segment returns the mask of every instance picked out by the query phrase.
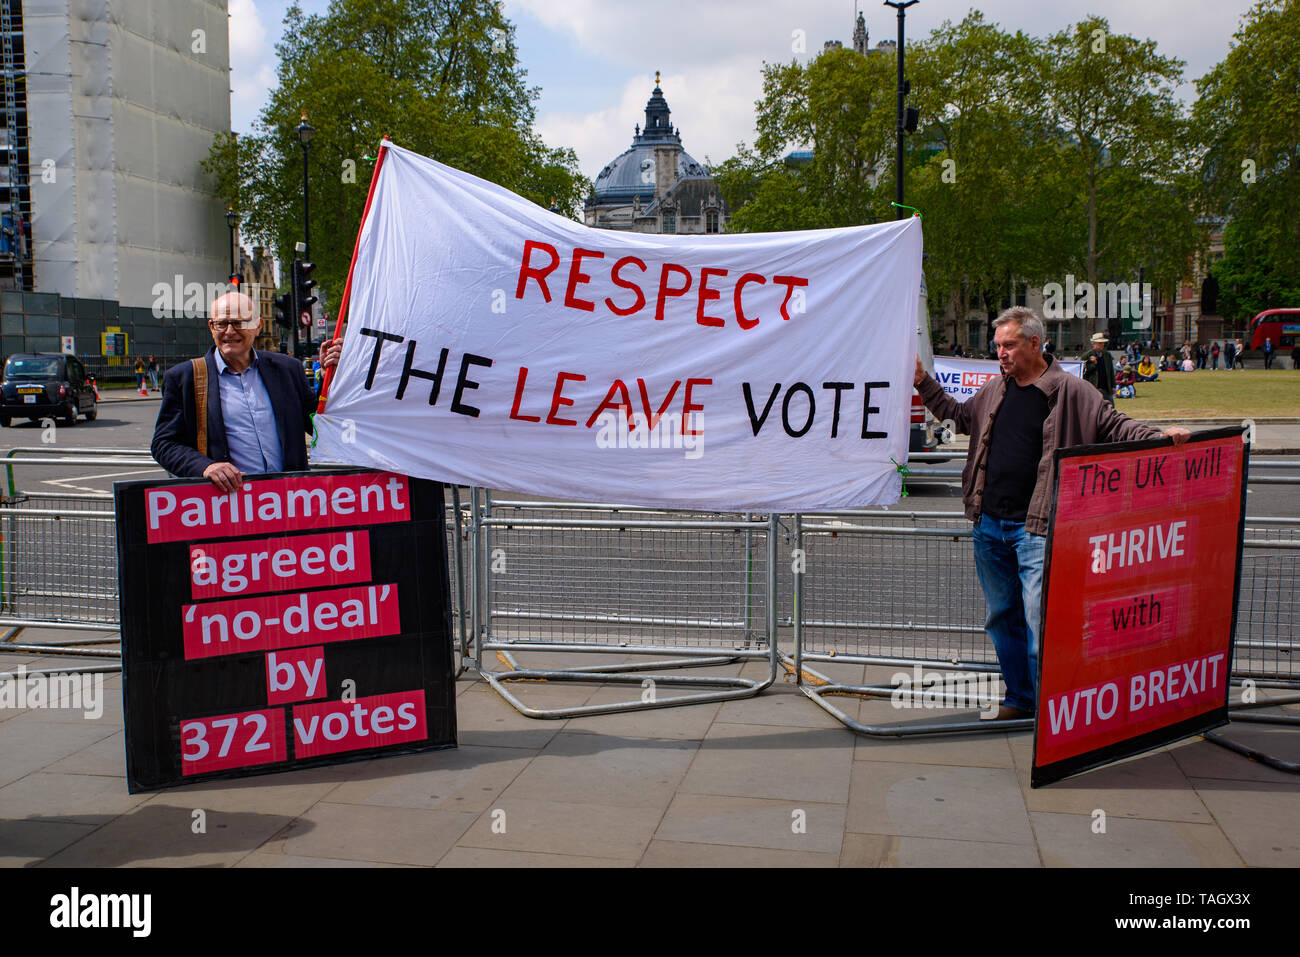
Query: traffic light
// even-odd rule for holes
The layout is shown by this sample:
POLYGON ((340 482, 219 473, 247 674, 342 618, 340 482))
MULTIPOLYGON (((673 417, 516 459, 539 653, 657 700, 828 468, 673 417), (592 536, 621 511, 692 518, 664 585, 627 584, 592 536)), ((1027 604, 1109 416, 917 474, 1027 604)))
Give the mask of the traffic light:
POLYGON ((293 290, 295 298, 295 306, 300 317, 304 313, 310 315, 312 306, 318 299, 312 291, 317 284, 310 276, 315 267, 314 264, 300 259, 295 259, 292 265, 292 272, 293 290))
POLYGON ((273 299, 274 315, 274 321, 277 326, 287 329, 293 329, 295 311, 293 307, 292 292, 287 292, 273 299))

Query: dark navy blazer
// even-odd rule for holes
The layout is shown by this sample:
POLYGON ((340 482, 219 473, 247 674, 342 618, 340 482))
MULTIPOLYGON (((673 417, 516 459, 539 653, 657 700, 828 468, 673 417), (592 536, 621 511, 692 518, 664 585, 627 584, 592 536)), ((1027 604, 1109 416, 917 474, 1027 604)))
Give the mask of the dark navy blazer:
MULTIPOLYGON (((207 430, 208 458, 198 453, 193 369, 190 361, 181 362, 167 371, 162 384, 162 399, 151 447, 152 456, 167 471, 178 477, 202 477, 204 470, 215 462, 230 461, 220 400, 220 392, 214 346, 205 355, 208 372, 207 403, 207 430)), ((308 468, 306 441, 317 400, 307 383, 301 362, 283 354, 257 351, 258 372, 267 390, 275 418, 283 455, 283 471, 302 471, 308 468)))

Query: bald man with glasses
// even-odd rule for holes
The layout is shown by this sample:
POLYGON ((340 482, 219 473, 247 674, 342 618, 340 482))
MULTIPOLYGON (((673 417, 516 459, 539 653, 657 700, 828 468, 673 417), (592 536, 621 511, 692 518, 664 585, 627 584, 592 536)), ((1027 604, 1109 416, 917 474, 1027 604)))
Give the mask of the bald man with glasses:
MULTIPOLYGON (((175 365, 164 375, 161 404, 150 451, 157 462, 175 477, 206 477, 224 491, 237 491, 247 474, 299 471, 308 469, 306 437, 317 402, 298 361, 286 355, 252 349, 260 324, 250 297, 232 291, 212 301, 208 323, 215 345, 204 357, 175 365)), ((327 368, 338 363, 342 341, 332 339, 321 347, 322 365, 327 368)))

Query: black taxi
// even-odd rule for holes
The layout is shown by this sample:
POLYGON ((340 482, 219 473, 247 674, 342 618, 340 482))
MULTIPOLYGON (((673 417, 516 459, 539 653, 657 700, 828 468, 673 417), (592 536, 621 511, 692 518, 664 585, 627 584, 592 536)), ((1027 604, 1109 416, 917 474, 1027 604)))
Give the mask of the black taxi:
POLYGON ((56 416, 66 424, 75 424, 79 415, 84 415, 87 421, 93 421, 97 415, 97 403, 94 387, 83 365, 75 356, 53 353, 29 353, 10 356, 4 366, 3 381, 0 385, 0 426, 8 427, 15 418, 39 419, 56 416))

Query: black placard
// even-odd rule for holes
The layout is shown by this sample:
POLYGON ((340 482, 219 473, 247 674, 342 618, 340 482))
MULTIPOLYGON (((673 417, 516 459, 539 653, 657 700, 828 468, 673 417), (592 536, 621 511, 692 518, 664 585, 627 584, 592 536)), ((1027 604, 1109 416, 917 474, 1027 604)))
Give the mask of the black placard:
POLYGON ((449 586, 442 485, 387 473, 354 469, 251 477, 238 493, 222 494, 207 480, 119 483, 115 486, 128 788, 131 792, 456 745, 449 586))

